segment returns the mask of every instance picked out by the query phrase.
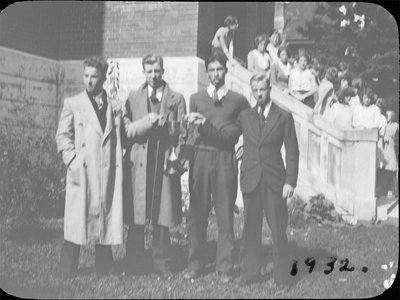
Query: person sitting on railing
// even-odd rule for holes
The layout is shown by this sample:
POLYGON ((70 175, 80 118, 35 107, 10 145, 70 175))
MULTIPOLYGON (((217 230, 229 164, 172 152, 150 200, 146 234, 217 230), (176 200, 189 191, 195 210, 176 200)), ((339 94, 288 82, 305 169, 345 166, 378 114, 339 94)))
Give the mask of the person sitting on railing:
POLYGON ((353 127, 360 129, 370 129, 379 127, 380 114, 380 110, 372 101, 372 92, 371 88, 367 87, 368 88, 364 88, 360 94, 362 100, 360 105, 359 105, 354 108, 353 119, 353 127))
POLYGON ((360 105, 361 103, 359 94, 362 89, 364 86, 364 82, 362 78, 360 77, 356 77, 358 78, 353 78, 351 81, 351 86, 353 89, 355 93, 353 97, 350 100, 349 104, 352 108, 354 110, 356 106, 360 105))
POLYGON ((335 84, 337 81, 337 75, 338 73, 336 67, 329 67, 326 72, 325 76, 318 88, 318 99, 314 108, 315 112, 328 118, 330 109, 332 105, 336 99, 334 88, 335 84))
POLYGON ((278 61, 279 58, 278 51, 281 44, 282 43, 280 33, 277 31, 273 31, 273 32, 270 36, 270 41, 268 44, 266 49, 270 56, 272 60, 272 62, 274 62, 278 61))
POLYGON ((279 60, 273 63, 271 67, 270 76, 271 84, 275 85, 282 89, 284 91, 289 91, 288 88, 288 84, 290 72, 292 67, 290 63, 288 61, 288 52, 286 48, 281 46, 278 50, 277 55, 278 53, 279 60))
POLYGON ((256 48, 252 50, 248 53, 247 60, 247 69, 253 73, 265 72, 268 76, 270 69, 272 60, 270 56, 266 50, 266 43, 267 39, 266 35, 258 35, 255 39, 254 43, 256 48))
POLYGON ((219 28, 216 33, 211 43, 211 52, 212 56, 215 52, 220 52, 224 54, 227 60, 232 64, 234 64, 233 47, 233 41, 234 35, 238 28, 239 27, 238 20, 235 16, 227 16, 224 21, 224 26, 219 28))
POLYGON ((299 56, 297 67, 293 68, 290 73, 289 80, 289 90, 291 95, 295 98, 299 100, 311 108, 313 108, 315 103, 314 100, 314 94, 318 91, 315 83, 315 79, 311 71, 307 67, 308 58, 305 54, 301 54, 303 55, 299 56))
POLYGON ((342 129, 351 129, 352 127, 353 112, 349 104, 350 99, 354 95, 354 91, 351 88, 347 87, 338 91, 337 96, 338 101, 333 104, 329 112, 329 121, 333 123, 336 126, 342 129))
POLYGON ((314 76, 317 87, 318 86, 320 85, 321 81, 323 75, 324 67, 317 58, 312 58, 311 66, 310 68, 311 72, 314 76))

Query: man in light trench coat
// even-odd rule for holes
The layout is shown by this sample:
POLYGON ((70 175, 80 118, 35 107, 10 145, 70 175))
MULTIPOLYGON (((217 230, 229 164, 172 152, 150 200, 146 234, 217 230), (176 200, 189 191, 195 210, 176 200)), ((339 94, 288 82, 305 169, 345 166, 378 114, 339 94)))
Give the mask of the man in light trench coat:
POLYGON ((78 267, 80 245, 95 244, 95 271, 103 274, 109 272, 113 261, 111 245, 123 244, 122 177, 122 153, 120 128, 121 122, 121 116, 114 113, 112 106, 103 88, 103 84, 106 78, 107 64, 102 58, 96 57, 85 58, 83 77, 85 90, 77 95, 65 99, 56 136, 57 150, 61 152, 63 161, 67 167, 64 225, 64 242, 61 249, 60 262, 61 271, 64 276, 71 276, 77 273, 78 267))
MULTIPOLYGON (((125 200, 124 212, 129 228, 126 245, 126 256, 128 272, 142 273, 144 268, 144 226, 150 223, 153 227, 152 248, 153 270, 166 280, 172 278, 170 248, 170 236, 169 227, 178 225, 182 219, 181 184, 179 175, 168 176, 164 173, 169 153, 171 142, 164 120, 174 120, 181 121, 186 112, 184 96, 172 90, 162 78, 164 72, 162 56, 150 54, 143 58, 142 63, 146 82, 140 86, 138 90, 131 92, 126 102, 126 113, 124 120, 128 142, 125 160, 124 183, 125 200)), ((183 143, 182 138, 179 144, 183 143)))

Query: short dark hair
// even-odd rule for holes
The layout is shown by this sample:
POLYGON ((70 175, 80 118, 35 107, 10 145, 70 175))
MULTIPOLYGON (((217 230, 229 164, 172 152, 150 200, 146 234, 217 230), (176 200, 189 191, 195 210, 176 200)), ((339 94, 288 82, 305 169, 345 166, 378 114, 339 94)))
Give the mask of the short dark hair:
POLYGON ((279 59, 281 52, 285 51, 288 56, 289 56, 288 50, 285 46, 281 46, 278 48, 277 55, 279 59))
POLYGON ((362 105, 364 105, 363 103, 363 99, 364 95, 369 96, 367 97, 371 99, 371 105, 373 102, 373 92, 371 88, 369 87, 365 87, 361 90, 360 94, 360 98, 362 105))
POLYGON ((226 70, 226 66, 227 60, 225 54, 221 52, 217 52, 213 54, 205 61, 205 66, 207 71, 208 69, 208 67, 211 62, 213 62, 218 61, 226 70))
POLYGON ((336 82, 337 78, 338 72, 336 67, 329 67, 326 71, 325 75, 326 79, 330 81, 331 82, 336 82))
POLYGON ((350 97, 356 96, 355 95, 355 93, 353 89, 348 87, 347 87, 339 90, 337 94, 339 103, 344 103, 345 97, 351 96, 350 97))
POLYGON ((250 80, 250 85, 254 82, 258 82, 265 81, 267 82, 267 86, 270 88, 271 87, 270 82, 269 76, 267 76, 267 74, 263 72, 261 72, 252 76, 250 80))
POLYGON ((99 56, 93 56, 85 58, 83 63, 84 67, 93 67, 100 71, 103 76, 106 77, 106 74, 108 69, 108 65, 107 61, 103 58, 99 56))
POLYGON ((226 27, 231 25, 238 24, 238 20, 237 17, 233 16, 227 16, 224 21, 224 26, 226 27))
POLYGON ((142 60, 142 66, 144 70, 145 63, 146 64, 151 64, 151 65, 157 62, 160 64, 161 69, 163 69, 163 58, 159 55, 157 55, 153 53, 146 55, 142 60))
POLYGON ((267 36, 264 34, 256 36, 255 41, 254 39, 254 44, 256 48, 257 48, 259 44, 263 41, 267 41, 267 36))

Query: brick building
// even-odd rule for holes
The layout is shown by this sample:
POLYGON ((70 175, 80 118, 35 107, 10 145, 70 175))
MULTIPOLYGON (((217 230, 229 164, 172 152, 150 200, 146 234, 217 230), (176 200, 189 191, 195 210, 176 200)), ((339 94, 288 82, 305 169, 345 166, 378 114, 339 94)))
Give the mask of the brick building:
POLYGON ((152 51, 165 57, 165 78, 174 89, 183 93, 187 102, 190 95, 208 84, 204 67, 204 58, 209 55, 211 41, 215 32, 228 14, 237 16, 240 24, 234 45, 235 55, 245 61, 249 50, 253 49, 253 39, 257 34, 270 32, 274 25, 274 2, 262 3, 231 2, 123 2, 81 1, 34 1, 30 2, 16 2, 4 8, 0 14, 0 128, 14 133, 25 146, 41 136, 53 138, 58 122, 58 117, 63 99, 82 90, 82 59, 87 56, 98 55, 117 58, 120 63, 121 98, 131 89, 137 88, 144 80, 140 58, 152 51))

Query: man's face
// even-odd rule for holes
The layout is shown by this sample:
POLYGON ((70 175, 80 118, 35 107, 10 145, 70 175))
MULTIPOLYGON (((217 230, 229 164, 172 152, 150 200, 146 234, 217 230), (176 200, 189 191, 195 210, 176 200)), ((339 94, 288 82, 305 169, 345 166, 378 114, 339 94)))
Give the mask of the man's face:
POLYGON ((213 85, 217 88, 221 87, 225 82, 225 78, 227 71, 226 67, 221 64, 221 63, 217 61, 214 61, 209 63, 207 71, 209 79, 212 85, 213 85))
POLYGON ((90 93, 98 93, 102 90, 103 84, 105 79, 102 74, 101 71, 94 67, 86 66, 85 66, 84 70, 83 79, 86 90, 90 93))
POLYGON ((237 30, 239 26, 239 24, 237 23, 235 24, 233 24, 229 25, 229 30, 234 32, 237 31, 237 30))
POLYGON ((251 83, 252 93, 257 102, 259 106, 265 106, 270 100, 269 94, 270 90, 270 88, 267 83, 265 79, 261 81, 255 81, 251 83))
POLYGON ((154 64, 146 64, 145 63, 143 72, 146 78, 147 84, 153 88, 157 88, 161 86, 162 84, 162 77, 164 73, 164 69, 161 67, 159 62, 155 62, 154 64))

